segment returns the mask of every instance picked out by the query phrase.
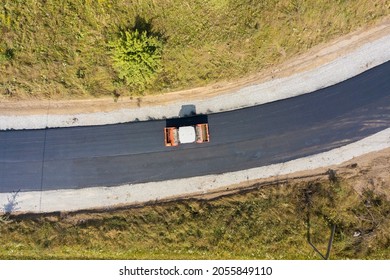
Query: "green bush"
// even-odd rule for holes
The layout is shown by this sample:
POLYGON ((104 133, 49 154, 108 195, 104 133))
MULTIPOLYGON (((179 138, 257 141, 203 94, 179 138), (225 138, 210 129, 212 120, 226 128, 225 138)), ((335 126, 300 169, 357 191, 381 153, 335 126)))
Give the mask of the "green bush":
POLYGON ((111 50, 114 68, 117 70, 119 78, 125 82, 132 90, 141 92, 144 90, 154 81, 161 66, 162 44, 157 37, 149 35, 146 31, 140 32, 136 30, 134 31, 125 31, 121 33, 121 37, 118 39, 109 43, 111 50))

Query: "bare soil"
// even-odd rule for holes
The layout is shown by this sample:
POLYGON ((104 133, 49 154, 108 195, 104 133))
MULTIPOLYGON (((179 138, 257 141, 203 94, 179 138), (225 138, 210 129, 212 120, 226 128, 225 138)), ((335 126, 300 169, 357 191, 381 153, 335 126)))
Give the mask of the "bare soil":
POLYGON ((238 80, 230 81, 224 81, 202 87, 162 94, 130 98, 120 98, 115 102, 113 98, 70 100, 14 100, 0 99, 0 109, 1 115, 18 115, 53 114, 72 114, 115 111, 119 109, 163 105, 180 101, 202 100, 219 95, 229 93, 248 85, 257 84, 277 78, 286 77, 301 72, 307 71, 314 68, 332 61, 339 57, 343 56, 369 42, 390 34, 390 17, 387 17, 374 26, 366 27, 330 42, 313 47, 310 51, 286 61, 279 65, 272 66, 258 73, 238 80))

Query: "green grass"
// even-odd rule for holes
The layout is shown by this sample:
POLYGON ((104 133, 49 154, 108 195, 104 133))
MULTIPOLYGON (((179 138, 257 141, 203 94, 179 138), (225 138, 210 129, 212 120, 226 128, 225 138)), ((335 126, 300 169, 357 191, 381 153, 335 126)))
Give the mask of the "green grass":
POLYGON ((313 46, 372 23, 390 14, 390 5, 384 0, 340 0, 336 1, 320 0, 269 0, 265 1, 235 0, 159 0, 100 0, 96 1, 46 0, 2 0, 0 11, 0 97, 19 99, 44 98, 63 99, 108 96, 114 93, 129 96, 135 94, 121 81, 113 68, 108 43, 118 38, 121 30, 131 30, 135 28, 157 34, 163 42, 162 68, 156 80, 143 94, 187 88, 244 76, 276 64, 305 51, 313 46))
POLYGON ((179 202, 172 202, 106 213, 57 214, 29 217, 10 217, 8 222, 0 222, 0 259, 7 259, 316 259, 320 258, 307 243, 307 215, 310 210, 311 239, 321 252, 325 254, 330 231, 330 224, 336 224, 335 238, 330 259, 390 259, 390 203, 385 197, 368 190, 358 195, 347 182, 312 181, 308 183, 292 183, 267 186, 214 200, 190 200, 179 202), (362 234, 358 237, 352 236, 358 231, 362 234))

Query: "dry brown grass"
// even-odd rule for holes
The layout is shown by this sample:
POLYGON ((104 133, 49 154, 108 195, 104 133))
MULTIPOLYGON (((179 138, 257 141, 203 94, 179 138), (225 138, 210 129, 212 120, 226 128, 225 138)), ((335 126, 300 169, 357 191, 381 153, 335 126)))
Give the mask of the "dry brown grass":
POLYGON ((388 259, 390 255, 389 245, 390 241, 389 227, 390 202, 386 197, 367 188, 361 194, 355 191, 350 181, 339 180, 334 182, 321 179, 311 179, 303 182, 293 181, 285 183, 256 186, 252 190, 209 200, 203 199, 191 199, 178 202, 170 202, 109 212, 62 213, 33 216, 20 216, 4 218, 4 222, 0 222, 0 259, 28 259, 146 259, 320 259, 307 242, 308 219, 306 214, 310 213, 310 229, 312 242, 325 254, 330 232, 330 225, 336 224, 336 233, 331 255, 331 259, 388 259), (361 234, 354 237, 355 232, 361 234))
POLYGON ((60 1, 56 0, 44 1, 27 0, 22 4, 16 1, 3 1, 4 9, 0 11, 0 92, 3 97, 18 99, 39 99, 44 98, 61 99, 110 96, 116 90, 123 96, 133 95, 118 79, 112 65, 107 45, 108 41, 116 37, 120 28, 133 28, 138 17, 138 25, 160 34, 164 41, 163 69, 155 83, 144 94, 160 91, 168 91, 204 85, 216 81, 238 78, 286 60, 320 43, 325 42, 363 26, 375 23, 379 18, 389 15, 390 7, 387 1, 381 0, 368 1, 364 0, 315 1, 311 0, 232 1, 228 0, 196 1, 169 0, 159 1, 114 0, 90 1, 60 1))

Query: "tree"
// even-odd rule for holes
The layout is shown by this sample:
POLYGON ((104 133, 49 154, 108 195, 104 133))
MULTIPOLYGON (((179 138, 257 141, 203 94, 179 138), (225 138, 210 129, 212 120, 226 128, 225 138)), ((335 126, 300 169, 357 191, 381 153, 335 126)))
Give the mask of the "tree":
POLYGON ((156 36, 148 35, 147 31, 140 32, 137 30, 133 31, 126 31, 122 32, 120 38, 109 43, 109 46, 111 50, 114 68, 117 70, 119 78, 122 80, 133 90, 141 92, 154 81, 161 66, 162 44, 156 36))

